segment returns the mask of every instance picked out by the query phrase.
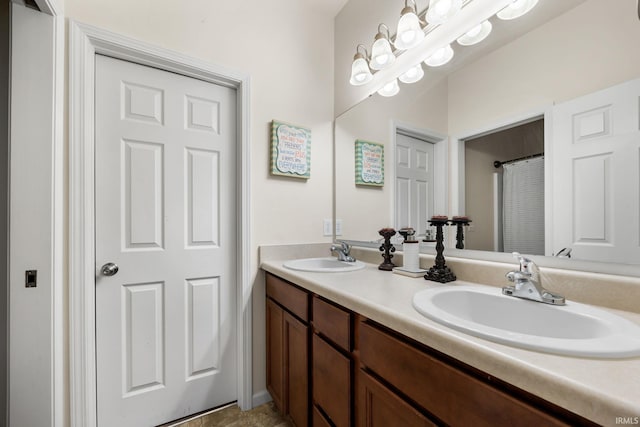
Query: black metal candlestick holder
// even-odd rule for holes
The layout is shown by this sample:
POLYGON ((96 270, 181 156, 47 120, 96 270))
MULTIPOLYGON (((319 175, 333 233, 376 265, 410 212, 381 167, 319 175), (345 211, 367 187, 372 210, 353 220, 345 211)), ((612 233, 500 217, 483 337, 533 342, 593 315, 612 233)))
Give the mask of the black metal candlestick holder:
POLYGON ((436 227, 436 252, 435 265, 430 268, 424 277, 427 280, 443 283, 451 282, 456 280, 456 277, 450 269, 445 264, 445 259, 443 254, 444 246, 443 226, 447 225, 449 222, 448 218, 444 217, 440 218, 434 216, 429 222, 431 225, 436 227))
POLYGON ((391 262, 391 258, 393 258, 393 253, 396 249, 389 239, 396 234, 395 229, 391 228, 382 228, 378 233, 384 238, 384 242, 378 249, 383 252, 381 255, 385 261, 379 265, 378 270, 391 271, 396 266, 391 262))
POLYGON ((468 217, 460 216, 454 216, 451 221, 451 225, 456 227, 456 249, 464 249, 464 232, 463 227, 468 226, 471 221, 468 217))

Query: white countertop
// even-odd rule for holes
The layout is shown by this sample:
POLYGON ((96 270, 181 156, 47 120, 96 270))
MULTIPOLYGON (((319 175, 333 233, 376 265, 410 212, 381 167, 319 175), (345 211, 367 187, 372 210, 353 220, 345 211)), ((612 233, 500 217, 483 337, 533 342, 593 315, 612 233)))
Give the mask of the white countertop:
MULTIPOLYGON (((314 273, 295 271, 283 267, 284 260, 269 259, 262 262, 261 268, 424 344, 588 419, 607 426, 616 426, 616 417, 640 418, 640 358, 624 359, 595 359, 560 356, 525 350, 496 343, 459 332, 423 317, 412 306, 413 295, 418 291, 434 287, 470 284, 462 281, 440 284, 419 278, 412 278, 378 270, 376 265, 369 264, 362 270, 344 273, 314 273)), ((610 309, 606 309, 639 324, 640 314, 610 309)))

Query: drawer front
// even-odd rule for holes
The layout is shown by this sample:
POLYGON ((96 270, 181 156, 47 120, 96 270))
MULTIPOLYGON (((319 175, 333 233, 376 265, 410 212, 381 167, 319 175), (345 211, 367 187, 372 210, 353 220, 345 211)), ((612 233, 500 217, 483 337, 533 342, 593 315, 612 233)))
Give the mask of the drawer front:
POLYGON ((351 361, 317 335, 313 334, 312 352, 313 376, 313 390, 312 394, 314 403, 324 411, 336 427, 348 427, 351 423, 351 361))
POLYGON ((271 274, 267 273, 266 276, 266 295, 279 303, 292 313, 305 322, 309 322, 309 294, 305 291, 296 287, 281 279, 271 274))
POLYGON ((451 426, 485 426, 490 427, 498 425, 521 426, 543 425, 548 426, 565 426, 568 425, 547 414, 435 358, 367 323, 361 323, 359 335, 359 350, 362 364, 373 371, 429 412, 451 426))
POLYGON ((360 369, 358 380, 358 386, 357 427, 383 427, 392 426, 415 427, 437 427, 434 423, 375 379, 360 369))
POLYGON ((341 348, 347 351, 351 351, 351 317, 350 313, 334 305, 323 300, 316 296, 313 297, 313 325, 316 330, 341 348))

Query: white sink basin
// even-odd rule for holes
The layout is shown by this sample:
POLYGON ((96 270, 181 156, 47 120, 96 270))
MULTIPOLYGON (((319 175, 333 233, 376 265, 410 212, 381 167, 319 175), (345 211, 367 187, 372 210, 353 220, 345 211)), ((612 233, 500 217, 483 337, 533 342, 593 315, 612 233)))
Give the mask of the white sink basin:
POLYGON ((469 334, 504 344, 527 349, 570 356, 605 358, 640 357, 640 326, 615 314, 584 304, 569 302, 564 306, 554 306, 503 295, 499 288, 475 286, 450 286, 424 290, 414 294, 413 306, 421 314, 437 322, 469 334))
POLYGON ((360 261, 350 262, 340 261, 336 258, 332 257, 326 257, 322 258, 313 258, 297 259, 284 262, 284 267, 294 270, 312 272, 346 272, 359 270, 364 268, 365 264, 360 261))

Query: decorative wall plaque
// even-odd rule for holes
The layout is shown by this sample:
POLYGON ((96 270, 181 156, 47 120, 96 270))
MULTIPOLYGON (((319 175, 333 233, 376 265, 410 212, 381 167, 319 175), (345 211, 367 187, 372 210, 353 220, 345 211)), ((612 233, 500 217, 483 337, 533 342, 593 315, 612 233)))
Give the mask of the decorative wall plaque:
POLYGON ((357 185, 384 186, 384 145, 376 143, 360 140, 355 140, 355 168, 356 174, 355 181, 357 185))
POLYGON ((310 164, 311 158, 310 153, 311 135, 311 131, 308 129, 273 120, 271 124, 271 174, 276 175, 307 179, 310 177, 310 164))

